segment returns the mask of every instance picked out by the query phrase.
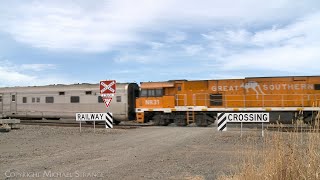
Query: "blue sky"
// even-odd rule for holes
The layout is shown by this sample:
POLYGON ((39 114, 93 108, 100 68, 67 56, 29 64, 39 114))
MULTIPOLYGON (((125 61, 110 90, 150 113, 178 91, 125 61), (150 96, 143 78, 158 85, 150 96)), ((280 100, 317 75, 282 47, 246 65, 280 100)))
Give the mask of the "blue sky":
POLYGON ((55 0, 47 1, 33 0, 19 1, 15 0, 9 1, 0 1, 0 86, 15 86, 84 83, 95 83, 105 79, 114 79, 120 82, 163 81, 175 79, 206 79, 237 78, 259 76, 320 75, 320 0, 270 0, 266 1, 258 0, 207 0, 199 0, 195 1, 187 0, 121 0, 93 1, 83 0, 65 1, 55 0))

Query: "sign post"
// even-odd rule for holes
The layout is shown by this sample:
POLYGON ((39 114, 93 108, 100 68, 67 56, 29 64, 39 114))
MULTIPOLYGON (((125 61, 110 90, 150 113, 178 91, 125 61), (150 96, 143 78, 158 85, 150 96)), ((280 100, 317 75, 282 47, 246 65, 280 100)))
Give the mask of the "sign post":
MULTIPOLYGON (((100 94, 105 104, 107 109, 108 109, 112 100, 112 98, 114 95, 116 91, 116 81, 114 80, 104 80, 100 81, 100 94)), ((105 127, 108 128, 113 128, 113 120, 112 113, 108 112, 106 113, 109 114, 110 121, 105 121, 105 127)))

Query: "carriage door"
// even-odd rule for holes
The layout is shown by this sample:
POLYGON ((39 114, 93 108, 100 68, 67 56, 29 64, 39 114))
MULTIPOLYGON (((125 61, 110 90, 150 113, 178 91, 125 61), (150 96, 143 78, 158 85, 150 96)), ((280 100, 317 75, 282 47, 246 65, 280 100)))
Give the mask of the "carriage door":
POLYGON ((10 102, 11 100, 10 107, 10 112, 12 113, 16 113, 17 109, 17 93, 10 93, 10 102))
POLYGON ((178 82, 174 84, 176 85, 175 86, 176 96, 175 95, 176 106, 186 106, 187 104, 187 95, 184 93, 182 93, 183 87, 182 88, 183 84, 179 82, 178 82))
POLYGON ((3 112, 3 94, 0 93, 0 118, 2 116, 3 112))

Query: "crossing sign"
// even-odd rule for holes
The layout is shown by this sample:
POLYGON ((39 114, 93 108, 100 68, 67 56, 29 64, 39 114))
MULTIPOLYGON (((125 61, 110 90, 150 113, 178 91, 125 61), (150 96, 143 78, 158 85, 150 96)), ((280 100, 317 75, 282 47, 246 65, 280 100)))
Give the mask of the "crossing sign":
POLYGON ((100 94, 114 94, 116 91, 116 81, 114 80, 108 80, 106 81, 100 81, 100 94))
POLYGON ((103 99, 103 100, 107 108, 108 108, 111 102, 112 98, 113 97, 109 97, 105 96, 101 98, 103 99))
POLYGON ((116 91, 116 81, 114 80, 103 80, 105 81, 100 81, 100 94, 107 108, 108 108, 111 102, 112 98, 114 95, 116 91))

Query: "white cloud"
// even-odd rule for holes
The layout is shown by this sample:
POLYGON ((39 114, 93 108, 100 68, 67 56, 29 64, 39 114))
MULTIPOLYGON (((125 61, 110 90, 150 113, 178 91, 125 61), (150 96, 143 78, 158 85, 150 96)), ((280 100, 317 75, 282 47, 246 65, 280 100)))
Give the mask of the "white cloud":
POLYGON ((173 32, 167 33, 166 42, 171 43, 179 42, 183 41, 187 39, 187 34, 184 32, 175 31, 177 32, 173 32))
POLYGON ((46 69, 50 69, 56 67, 55 65, 51 64, 24 64, 20 65, 14 64, 11 61, 7 60, 3 60, 5 61, 0 61, 1 66, 0 69, 0 85, 1 87, 6 86, 22 86, 43 85, 51 84, 64 83, 70 83, 70 81, 63 78, 60 75, 56 74, 51 74, 51 75, 46 72, 42 73, 39 72, 46 69))
POLYGON ((151 59, 144 55, 137 55, 129 54, 131 55, 125 54, 124 55, 120 55, 115 58, 114 61, 117 63, 128 63, 132 62, 141 63, 147 63, 151 62, 151 59))
MULTIPOLYGON (((241 77, 251 72, 258 74, 262 71, 267 72, 287 72, 287 74, 299 72, 304 73, 307 68, 308 73, 318 74, 320 68, 317 63, 319 59, 320 35, 320 3, 316 0, 301 1, 297 0, 275 0, 265 1, 247 0, 231 1, 205 0, 197 1, 167 0, 159 1, 137 0, 133 1, 123 0, 95 1, 91 2, 79 0, 71 1, 54 0, 43 1, 13 2, 0 3, 0 35, 8 35, 19 43, 23 43, 27 48, 31 46, 41 49, 55 50, 54 54, 65 59, 64 53, 60 54, 55 51, 73 51, 78 54, 84 52, 97 53, 92 56, 87 56, 95 62, 103 55, 117 63, 99 62, 99 66, 103 65, 117 69, 121 69, 125 76, 119 78, 125 79, 130 74, 130 78, 134 80, 138 77, 143 78, 158 79, 165 77, 170 79, 188 77, 241 77), (129 66, 134 72, 129 71, 124 68, 129 66), (150 69, 137 69, 143 66, 150 69), (155 68, 158 73, 153 73, 155 68), (106 51, 112 51, 109 55, 106 51)), ((37 64, 11 65, 2 63, 0 81, 6 83, 10 81, 22 82, 24 78, 28 83, 61 82, 69 82, 63 78, 46 75, 43 70, 56 70, 55 64, 37 64)), ((81 62, 76 66, 81 68, 81 62)))
POLYGON ((55 69, 56 67, 56 65, 52 64, 23 64, 19 67, 23 70, 41 71, 43 71, 49 69, 55 69))
MULTIPOLYGON (((204 27, 210 28, 228 24, 235 26, 250 24, 261 24, 266 22, 270 22, 294 19, 302 14, 314 12, 320 5, 316 0, 302 1, 282 0, 283 1, 274 0, 267 1, 245 0, 234 1, 230 0, 222 1, 215 0, 211 1, 207 0, 199 1, 166 0, 160 1, 136 0, 135 1, 123 0, 117 0, 86 2, 78 0, 78 1, 30 1, 22 3, 18 3, 12 2, 2 5, 2 18, 0 18, 0 26, 3 31, 10 34, 17 41, 25 43, 34 47, 56 50, 98 52, 110 50, 133 43, 144 41, 144 33, 152 31, 166 32, 168 28, 173 27, 180 29, 188 29, 204 27)), ((168 33, 167 42, 179 42, 185 40, 187 36, 184 32, 177 30, 175 34, 168 33)), ((246 32, 236 32, 230 31, 229 37, 234 36, 233 39, 239 41, 245 40, 246 32)))
POLYGON ((230 56, 224 59, 222 69, 227 70, 233 70, 235 69, 245 71, 256 71, 257 73, 262 70, 271 71, 282 71, 295 73, 308 74, 312 73, 316 74, 320 71, 320 67, 318 64, 320 57, 319 48, 311 47, 300 47, 284 46, 286 47, 281 47, 265 49, 257 50, 250 50, 246 52, 239 54, 230 56))
POLYGON ((242 45, 248 43, 248 41, 252 35, 253 34, 244 29, 239 29, 241 30, 229 30, 217 31, 213 31, 207 34, 202 34, 202 36, 206 39, 211 41, 214 43, 218 43, 223 44, 227 43, 238 44, 242 45))
POLYGON ((185 49, 186 54, 192 56, 196 55, 205 49, 201 46, 203 45, 186 45, 182 47, 185 49))
POLYGON ((318 64, 320 57, 320 36, 317 35, 320 33, 320 13, 315 13, 301 18, 297 21, 282 27, 272 27, 252 32, 245 29, 235 30, 216 31, 201 35, 209 42, 208 49, 212 49, 212 53, 208 53, 208 56, 216 60, 211 65, 217 67, 218 63, 220 71, 231 71, 254 72, 257 74, 262 71, 271 75, 275 72, 285 72, 291 74, 302 74, 316 75, 320 70, 320 65, 318 64))
POLYGON ((156 50, 160 49, 165 46, 164 43, 156 42, 149 42, 148 44, 151 46, 152 50, 156 50))

